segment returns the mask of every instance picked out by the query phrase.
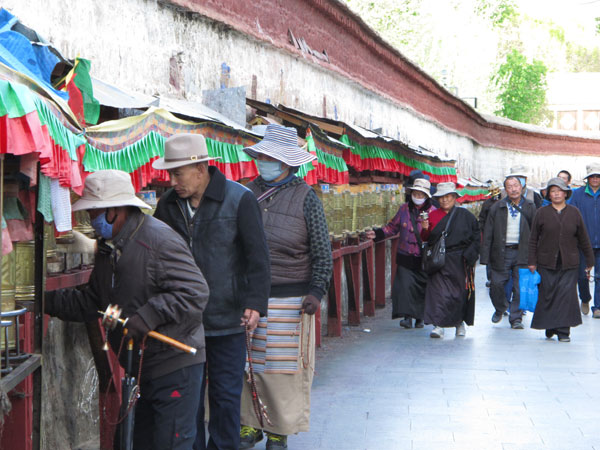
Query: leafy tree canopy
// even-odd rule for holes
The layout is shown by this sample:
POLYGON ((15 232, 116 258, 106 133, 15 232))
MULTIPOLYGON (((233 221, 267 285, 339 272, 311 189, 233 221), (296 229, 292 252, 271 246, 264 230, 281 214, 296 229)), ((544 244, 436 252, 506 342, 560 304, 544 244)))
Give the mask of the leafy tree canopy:
POLYGON ((528 62, 525 56, 517 50, 513 50, 506 56, 506 60, 492 77, 492 82, 496 85, 500 92, 496 98, 501 106, 496 112, 497 115, 521 122, 544 125, 551 119, 551 114, 546 106, 546 76, 548 69, 542 61, 535 60, 528 62))

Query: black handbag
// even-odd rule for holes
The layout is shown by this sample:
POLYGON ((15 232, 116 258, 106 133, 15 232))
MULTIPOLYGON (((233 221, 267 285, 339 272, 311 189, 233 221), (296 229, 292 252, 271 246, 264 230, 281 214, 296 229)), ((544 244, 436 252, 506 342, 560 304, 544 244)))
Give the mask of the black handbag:
POLYGON ((438 240, 432 244, 428 242, 423 243, 422 250, 422 270, 429 275, 431 275, 439 271, 444 266, 445 262, 446 247, 445 240, 449 226, 454 214, 454 209, 451 213, 443 232, 438 240))

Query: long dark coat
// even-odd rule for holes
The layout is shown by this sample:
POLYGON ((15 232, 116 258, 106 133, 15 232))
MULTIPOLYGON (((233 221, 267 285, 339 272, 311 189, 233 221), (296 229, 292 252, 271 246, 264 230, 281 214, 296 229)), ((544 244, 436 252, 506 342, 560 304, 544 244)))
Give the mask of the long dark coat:
POLYGON ((474 292, 467 289, 467 276, 471 274, 479 254, 480 234, 477 220, 473 214, 461 207, 456 207, 442 219, 431 232, 427 241, 432 243, 439 239, 453 210, 454 216, 447 232, 446 243, 446 264, 440 271, 430 276, 427 285, 425 295, 425 312, 424 317, 425 323, 443 327, 456 327, 463 321, 472 326, 474 321, 475 301, 474 292))
POLYGON ((578 275, 579 249, 584 253, 587 267, 594 266, 594 256, 589 238, 580 213, 575 207, 568 205, 559 213, 551 204, 538 210, 534 219, 529 245, 529 265, 536 265, 541 276, 541 282, 538 288, 538 301, 532 320, 531 327, 537 329, 550 329, 576 326, 582 323, 576 287, 578 275))

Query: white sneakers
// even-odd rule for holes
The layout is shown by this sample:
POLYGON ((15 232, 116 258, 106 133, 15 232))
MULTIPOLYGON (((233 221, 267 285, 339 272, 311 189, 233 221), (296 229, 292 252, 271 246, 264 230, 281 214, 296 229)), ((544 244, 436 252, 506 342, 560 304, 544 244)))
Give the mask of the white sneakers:
POLYGON ((436 326, 433 329, 430 333, 430 337, 433 338, 442 338, 444 335, 444 329, 436 326))
MULTIPOLYGON (((431 332, 430 333, 430 337, 433 338, 443 338, 444 336, 444 328, 435 326, 431 332)), ((457 327, 456 328, 456 337, 464 337, 466 334, 466 327, 464 322, 463 322, 457 327)))

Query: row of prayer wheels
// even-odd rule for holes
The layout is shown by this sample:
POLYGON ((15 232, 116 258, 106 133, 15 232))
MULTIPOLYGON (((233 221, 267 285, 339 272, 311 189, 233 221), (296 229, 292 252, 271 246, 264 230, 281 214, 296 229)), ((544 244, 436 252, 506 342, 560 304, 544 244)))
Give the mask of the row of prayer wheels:
MULTIPOLYGON (((12 311, 19 308, 18 303, 22 301, 31 301, 35 299, 35 241, 25 241, 23 242, 13 242, 13 251, 2 256, 1 299, 1 312, 12 311)), ((44 231, 44 265, 48 273, 61 272, 68 267, 65 255, 57 251, 57 243, 69 243, 72 239, 72 233, 66 233, 55 239, 54 224, 45 224, 44 231)), ((73 229, 89 236, 93 236, 93 230, 90 224, 89 215, 84 210, 74 214, 77 224, 73 229)), ((9 348, 15 348, 15 332, 14 327, 9 327, 8 332, 9 348)), ((0 333, 0 349, 4 349, 4 333, 0 333)), ((81 264, 87 262, 81 260, 81 264)))
POLYGON ((315 190, 322 201, 328 225, 329 230, 334 236, 361 231, 369 228, 383 226, 393 218, 404 199, 399 186, 393 185, 364 184, 360 185, 335 186, 331 189, 327 185, 315 190))

